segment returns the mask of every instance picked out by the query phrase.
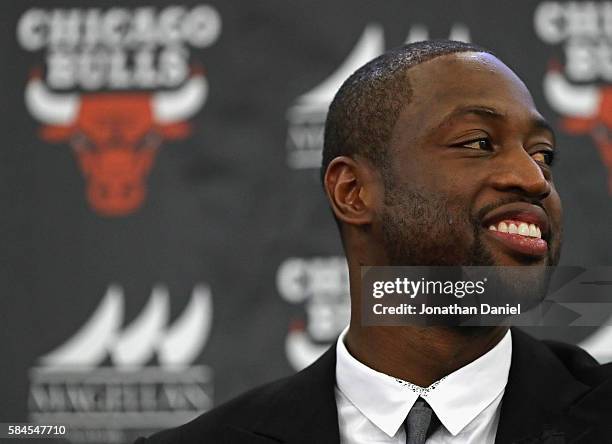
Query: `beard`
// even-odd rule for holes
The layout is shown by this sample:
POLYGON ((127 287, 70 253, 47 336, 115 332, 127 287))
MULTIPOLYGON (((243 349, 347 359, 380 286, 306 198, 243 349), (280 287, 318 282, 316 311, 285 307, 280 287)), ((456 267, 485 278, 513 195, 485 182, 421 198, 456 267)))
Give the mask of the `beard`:
MULTIPOLYGON (((386 184, 385 189, 384 207, 380 215, 383 246, 390 266, 500 266, 493 253, 482 240, 483 230, 481 221, 486 214, 493 209, 506 204, 516 202, 518 198, 509 198, 487 205, 477 211, 453 201, 447 197, 401 184, 386 184)), ((561 230, 559 226, 548 241, 549 249, 545 263, 538 265, 555 266, 560 262, 561 230)), ((525 265, 530 265, 530 260, 526 258, 525 265)))
POLYGON ((385 190, 384 208, 381 214, 381 220, 383 243, 390 266, 495 266, 494 258, 484 245, 480 237, 480 224, 470 216, 470 209, 452 208, 449 200, 425 191, 411 188, 404 185, 393 185, 385 190), (471 235, 466 237, 466 232, 471 235))
POLYGON ((429 267, 446 266, 495 267, 495 277, 499 291, 489 296, 488 303, 495 302, 499 305, 520 301, 526 309, 535 307, 545 298, 552 272, 550 265, 556 265, 559 260, 560 242, 553 238, 549 241, 549 253, 544 263, 525 260, 524 264, 529 267, 502 267, 495 254, 483 239, 482 219, 491 209, 513 202, 517 202, 517 198, 496 202, 477 211, 449 198, 401 184, 386 190, 383 210, 380 215, 383 246, 390 266, 425 266, 429 267))

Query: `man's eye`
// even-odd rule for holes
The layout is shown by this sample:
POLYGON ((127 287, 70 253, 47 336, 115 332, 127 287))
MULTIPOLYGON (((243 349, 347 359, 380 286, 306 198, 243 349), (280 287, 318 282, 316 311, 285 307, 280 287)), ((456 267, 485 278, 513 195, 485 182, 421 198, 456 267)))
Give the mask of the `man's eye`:
POLYGON ((555 153, 552 151, 541 151, 533 154, 532 153, 532 157, 536 162, 543 163, 550 166, 554 163, 555 153))
POLYGON ((491 141, 487 138, 481 138, 465 142, 461 142, 455 146, 464 147, 472 149, 481 150, 492 151, 493 147, 491 141))

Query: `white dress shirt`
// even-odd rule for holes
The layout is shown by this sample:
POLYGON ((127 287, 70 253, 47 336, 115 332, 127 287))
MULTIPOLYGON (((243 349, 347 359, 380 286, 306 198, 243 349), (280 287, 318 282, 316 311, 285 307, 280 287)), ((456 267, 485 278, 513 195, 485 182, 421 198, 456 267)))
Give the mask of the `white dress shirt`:
POLYGON ((512 349, 512 343, 510 330, 495 347, 474 361, 437 381, 426 389, 371 369, 353 357, 343 343, 348 328, 339 336, 337 344, 336 383, 335 394, 337 406, 341 444, 377 443, 382 444, 405 444, 404 420, 419 396, 426 400, 441 422, 440 427, 427 439, 426 444, 454 444, 461 443, 494 444, 498 424, 502 399, 508 379, 512 349))

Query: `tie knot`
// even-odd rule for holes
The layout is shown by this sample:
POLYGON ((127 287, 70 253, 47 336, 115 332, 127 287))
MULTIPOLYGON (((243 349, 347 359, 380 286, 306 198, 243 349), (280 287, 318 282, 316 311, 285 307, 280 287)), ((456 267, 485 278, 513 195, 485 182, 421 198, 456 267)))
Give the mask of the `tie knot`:
POLYGON ((406 444, 424 444, 429 435, 435 431, 439 424, 436 416, 432 409, 426 401, 419 397, 411 409, 404 423, 404 425, 406 432, 406 444))

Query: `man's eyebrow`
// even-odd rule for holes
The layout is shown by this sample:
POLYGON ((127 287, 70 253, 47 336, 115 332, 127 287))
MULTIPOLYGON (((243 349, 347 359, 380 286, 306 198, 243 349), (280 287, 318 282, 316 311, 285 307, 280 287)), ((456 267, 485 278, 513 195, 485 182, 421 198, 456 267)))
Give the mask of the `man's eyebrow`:
POLYGON ((556 144, 556 136, 555 131, 552 125, 545 119, 541 117, 537 117, 533 119, 533 124, 534 128, 547 131, 551 134, 553 140, 553 144, 556 144))
POLYGON ((454 120, 466 115, 473 114, 488 119, 503 119, 505 115, 494 109, 489 107, 478 105, 464 105, 456 108, 444 117, 442 121, 436 126, 436 129, 440 129, 449 124, 454 120))
MULTIPOLYGON (((480 105, 468 105, 464 106, 460 106, 449 113, 435 129, 439 129, 449 124, 454 120, 463 116, 471 114, 479 116, 487 119, 498 120, 502 120, 506 118, 506 114, 500 112, 496 109, 480 105)), ((551 134, 554 143, 556 138, 555 132, 553 127, 547 120, 540 116, 531 118, 533 129, 543 130, 547 131, 551 134)))

